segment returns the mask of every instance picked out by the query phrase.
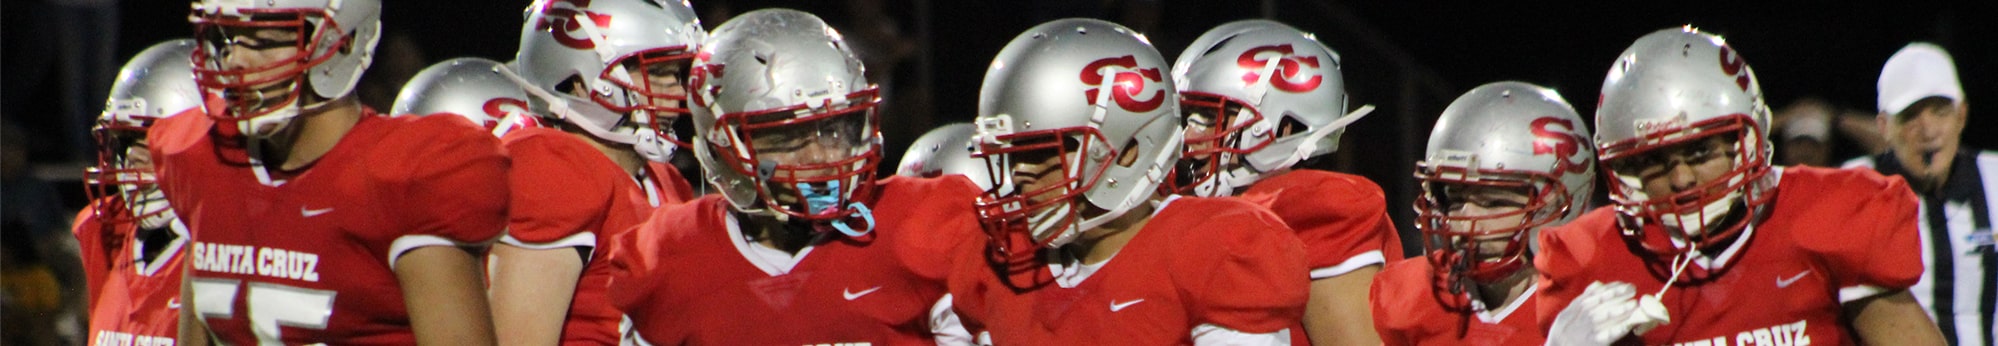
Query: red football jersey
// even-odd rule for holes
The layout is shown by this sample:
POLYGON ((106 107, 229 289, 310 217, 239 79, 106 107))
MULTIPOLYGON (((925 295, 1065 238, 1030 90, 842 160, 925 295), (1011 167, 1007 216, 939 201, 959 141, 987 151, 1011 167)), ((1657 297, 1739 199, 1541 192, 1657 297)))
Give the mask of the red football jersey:
POLYGON ((387 117, 366 109, 360 119, 323 158, 297 172, 271 172, 273 184, 263 184, 250 167, 241 141, 209 135, 218 124, 203 114, 184 114, 159 121, 150 132, 159 183, 194 238, 189 257, 194 301, 190 304, 221 343, 409 344, 414 342, 401 289, 392 268, 397 256, 418 247, 484 243, 497 238, 506 225, 508 161, 495 137, 459 116, 387 117))
POLYGON ((1269 177, 1252 185, 1243 194, 1244 199, 1267 205, 1303 242, 1312 278, 1319 279, 1338 275, 1367 265, 1382 264, 1403 258, 1401 242, 1392 222, 1386 212, 1384 194, 1378 185, 1362 176, 1318 170, 1300 169, 1269 177))
MULTIPOLYGON (((1902 179, 1885 177, 1871 171, 1791 167, 1778 170, 1779 180, 1766 220, 1746 230, 1732 249, 1709 255, 1725 265, 1712 272, 1698 264, 1686 265, 1680 280, 1661 297, 1671 321, 1641 335, 1641 343, 1650 345, 1688 342, 1718 345, 1766 344, 1849 344, 1847 326, 1840 322, 1842 302, 1876 292, 1907 289, 1923 271, 1917 240, 1915 197, 1902 179)), ((1634 285, 1640 295, 1656 293, 1670 276, 1672 258, 1633 252, 1620 233, 1615 211, 1605 206, 1541 235, 1542 249, 1535 264, 1540 271, 1539 325, 1546 331, 1560 311, 1593 282, 1626 282, 1634 285)))
POLYGON ((611 284, 611 300, 628 315, 638 336, 651 344, 795 345, 861 343, 888 344, 934 344, 930 313, 945 293, 951 247, 979 234, 971 204, 979 190, 963 179, 891 177, 877 182, 877 202, 870 205, 876 225, 871 234, 856 239, 834 234, 797 254, 803 258, 787 271, 759 265, 749 257, 761 246, 748 243, 732 217, 729 204, 721 195, 709 195, 684 204, 659 208, 645 223, 611 243, 610 260, 619 269, 611 284))
MULTIPOLYGON (((600 244, 640 223, 657 205, 684 203, 689 190, 683 178, 668 165, 653 164, 643 168, 649 181, 642 185, 598 150, 574 135, 551 128, 526 128, 506 133, 502 140, 512 160, 510 176, 512 187, 507 243, 534 249, 581 247, 601 249, 600 244)), ((621 315, 607 300, 610 268, 605 261, 589 261, 576 284, 561 339, 564 344, 606 345, 619 343, 621 315)))
MULTIPOLYGON (((186 227, 175 221, 164 230, 175 235, 159 249, 145 249, 143 242, 135 238, 136 223, 120 223, 107 228, 97 218, 93 207, 85 207, 77 216, 72 230, 78 241, 88 287, 89 325, 87 337, 90 345, 173 345, 177 336, 181 271, 181 251, 189 238, 186 227)), ((115 199, 99 199, 92 203, 117 203, 115 199)))
MULTIPOLYGON (((1289 328, 1302 318, 1309 287, 1304 251, 1292 232, 1267 210, 1236 198, 1179 197, 1158 210, 1128 243, 1085 280, 1068 289, 1050 282, 1021 292, 1000 279, 987 259, 984 239, 977 239, 958 249, 950 287, 955 307, 966 329, 973 334, 989 333, 992 343, 1003 345, 1157 345, 1193 343, 1191 332, 1198 326, 1209 324, 1245 333, 1272 333, 1289 328)), ((1055 275, 1042 263, 1035 274, 1046 279, 1055 275)))
POLYGON ((1487 307, 1470 299, 1467 293, 1452 294, 1437 278, 1437 271, 1425 257, 1396 260, 1377 275, 1370 288, 1370 301, 1375 327, 1385 345, 1543 345, 1546 339, 1538 327, 1535 315, 1537 286, 1530 286, 1517 298, 1503 306, 1487 307))

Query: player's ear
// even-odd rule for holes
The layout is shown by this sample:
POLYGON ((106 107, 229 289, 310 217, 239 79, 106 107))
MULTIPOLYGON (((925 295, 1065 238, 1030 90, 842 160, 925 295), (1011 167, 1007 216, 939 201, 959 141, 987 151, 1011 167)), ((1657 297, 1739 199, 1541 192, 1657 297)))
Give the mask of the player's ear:
POLYGON ((1116 163, 1121 166, 1128 167, 1134 165, 1138 155, 1137 156, 1136 149, 1138 148, 1139 144, 1136 139, 1132 139, 1123 146, 1124 150, 1120 152, 1116 163))

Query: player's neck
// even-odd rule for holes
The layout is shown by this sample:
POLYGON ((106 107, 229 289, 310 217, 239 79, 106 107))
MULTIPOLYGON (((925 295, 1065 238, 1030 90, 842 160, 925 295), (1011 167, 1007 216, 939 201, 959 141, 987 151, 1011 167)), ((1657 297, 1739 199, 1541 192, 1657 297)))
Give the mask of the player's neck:
POLYGON ((564 127, 565 132, 582 140, 605 155, 609 159, 623 170, 628 176, 637 176, 640 169, 644 166, 645 160, 629 145, 606 141, 578 131, 567 131, 570 127, 564 127))
POLYGON ((268 161, 281 163, 278 168, 285 171, 296 170, 314 163, 328 153, 359 121, 362 114, 362 105, 350 95, 339 99, 328 102, 325 106, 303 111, 293 120, 287 132, 266 140, 266 144, 275 150, 269 151, 284 156, 268 161))
POLYGON ((1538 272, 1533 268, 1527 265, 1504 279, 1488 284, 1477 284, 1478 296, 1487 309, 1500 309, 1517 299, 1529 288, 1535 284, 1535 276, 1538 272))
POLYGON ((1097 227, 1087 230, 1072 244, 1066 248, 1085 264, 1097 264, 1110 259, 1132 240, 1150 220, 1159 198, 1155 196, 1153 201, 1143 203, 1120 216, 1097 227))
POLYGON ((816 235, 809 223, 801 220, 793 220, 789 222, 781 221, 772 216, 754 215, 743 213, 736 213, 738 220, 745 221, 741 224, 748 227, 742 231, 750 240, 764 247, 781 251, 794 255, 816 240, 816 235))

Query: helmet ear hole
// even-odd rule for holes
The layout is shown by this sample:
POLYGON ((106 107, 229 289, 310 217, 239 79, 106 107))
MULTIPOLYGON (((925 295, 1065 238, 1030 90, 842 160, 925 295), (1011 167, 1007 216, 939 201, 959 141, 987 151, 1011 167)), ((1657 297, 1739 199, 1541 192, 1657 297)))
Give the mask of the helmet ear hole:
POLYGON ((1309 131, 1309 126, 1291 116, 1279 116, 1280 120, 1276 132, 1276 137, 1285 137, 1297 133, 1309 131))
POLYGON ((576 90, 583 87, 583 81, 580 76, 571 75, 554 86, 554 90, 560 93, 574 95, 576 90))

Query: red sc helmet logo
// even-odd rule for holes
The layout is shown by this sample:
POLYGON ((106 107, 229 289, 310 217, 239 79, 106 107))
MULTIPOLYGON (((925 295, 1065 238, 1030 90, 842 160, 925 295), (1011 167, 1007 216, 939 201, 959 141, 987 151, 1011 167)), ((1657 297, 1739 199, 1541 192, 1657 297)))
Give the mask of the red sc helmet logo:
POLYGON ((1720 65, 1722 72, 1730 77, 1734 77, 1736 85, 1743 91, 1747 91, 1751 81, 1751 77, 1745 62, 1730 46, 1722 45, 1719 50, 1718 56, 1720 65))
POLYGON ((1320 65, 1318 57, 1293 55, 1294 51, 1292 44, 1281 44, 1256 47, 1241 54, 1237 60, 1238 66, 1252 72, 1245 73, 1242 78, 1246 85, 1252 85, 1267 78, 1273 87, 1287 92, 1300 93, 1317 89, 1323 82, 1323 75, 1313 74, 1299 81, 1300 74, 1306 74, 1305 65, 1316 71, 1320 65), (1262 75, 1272 64, 1276 64, 1273 72, 1268 76, 1262 75))
POLYGON ((1575 125, 1572 121, 1553 117, 1540 117, 1531 122, 1531 131, 1534 137, 1533 148, 1534 155, 1555 155, 1558 159, 1555 169, 1557 173, 1563 172, 1572 173, 1582 173, 1586 172, 1585 162, 1578 162, 1574 161, 1580 149, 1579 145, 1582 139, 1574 133, 1575 125))
MULTIPOLYGON (((1121 57, 1099 59, 1085 66, 1079 77, 1084 84, 1092 86, 1102 86, 1107 78, 1111 82, 1109 97, 1120 107, 1130 112, 1141 113, 1152 111, 1162 105, 1166 98, 1163 90, 1156 90, 1146 99, 1137 99, 1138 94, 1147 89, 1147 83, 1156 83, 1164 81, 1159 68, 1139 68, 1135 56, 1126 55, 1121 57), (1108 76, 1105 75, 1106 69, 1112 69, 1108 76)), ((1085 91, 1086 101, 1091 104, 1098 104, 1099 88, 1090 88, 1085 91)))
POLYGON ((578 49, 595 49, 595 43, 582 27, 583 23, 578 20, 579 16, 585 16, 600 29, 608 28, 612 19, 610 15, 578 10, 580 8, 587 8, 591 0, 552 0, 544 4, 540 10, 544 15, 536 25, 536 30, 547 32, 558 42, 567 47, 578 49), (567 6, 557 6, 562 4, 567 6))
POLYGON ((539 121, 535 117, 526 115, 531 114, 525 101, 519 99, 504 97, 489 99, 483 104, 482 108, 488 118, 482 119, 480 125, 489 130, 499 127, 505 127, 511 129, 508 131, 532 127, 540 127, 539 121), (510 114, 521 114, 510 123, 501 123, 510 114))

